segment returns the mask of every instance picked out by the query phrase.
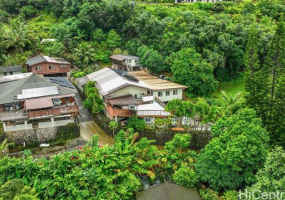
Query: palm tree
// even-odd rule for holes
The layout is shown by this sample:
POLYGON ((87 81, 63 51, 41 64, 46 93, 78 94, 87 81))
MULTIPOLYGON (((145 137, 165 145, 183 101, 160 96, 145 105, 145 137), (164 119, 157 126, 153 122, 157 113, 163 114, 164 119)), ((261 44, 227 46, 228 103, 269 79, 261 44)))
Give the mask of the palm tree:
POLYGON ((30 32, 27 26, 22 22, 16 19, 15 20, 11 20, 9 25, 5 25, 1 26, 1 34, 3 37, 3 41, 1 42, 1 46, 3 46, 7 49, 11 47, 13 47, 21 51, 19 52, 23 53, 23 48, 27 46, 26 45, 31 43, 31 37, 30 32))
POLYGON ((117 127, 118 129, 118 122, 117 122, 113 120, 111 122, 110 120, 109 127, 110 128, 111 128, 113 132, 112 133, 114 139, 114 132, 117 127))
POLYGON ((226 110, 230 112, 230 114, 234 114, 235 113, 239 110, 241 106, 241 102, 243 98, 243 92, 237 92, 237 93, 233 95, 228 93, 225 91, 221 90, 222 97, 224 101, 224 108, 225 106, 226 110))
POLYGON ((8 146, 7 139, 5 139, 2 143, 1 145, 0 143, 0 158, 2 158, 8 151, 8 146))
POLYGON ((88 66, 93 60, 94 62, 95 54, 95 50, 90 44, 86 42, 81 42, 83 43, 79 44, 78 48, 74 49, 75 51, 75 55, 78 57, 77 62, 81 62, 84 66, 88 66))

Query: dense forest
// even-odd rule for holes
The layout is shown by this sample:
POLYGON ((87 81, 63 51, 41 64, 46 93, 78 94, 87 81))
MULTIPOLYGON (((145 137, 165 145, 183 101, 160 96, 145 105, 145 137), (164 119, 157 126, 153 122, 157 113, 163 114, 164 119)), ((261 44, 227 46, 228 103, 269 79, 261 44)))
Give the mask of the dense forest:
MULTIPOLYGON (((80 153, 74 152, 62 154, 49 161, 43 160, 34 160, 28 156, 26 160, 11 158, 4 156, 0 157, 0 198, 7 199, 133 199, 136 191, 141 190, 139 177, 145 174, 151 181, 167 179, 188 187, 197 187, 203 200, 223 199, 228 200, 238 199, 238 191, 257 190, 268 192, 283 191, 285 186, 284 152, 285 140, 285 26, 284 22, 285 6, 284 0, 246 0, 203 3, 175 4, 171 1, 150 1, 146 2, 122 0, 0 0, 0 65, 24 64, 27 58, 41 53, 46 55, 66 58, 73 66, 72 76, 79 77, 111 64, 108 57, 113 54, 127 54, 140 56, 140 62, 154 74, 165 74, 173 81, 187 86, 185 101, 171 101, 167 109, 178 117, 199 115, 203 120, 214 124, 211 129, 212 139, 198 154, 192 151, 181 151, 189 146, 189 136, 179 134, 160 151, 151 145, 151 141, 144 139, 137 141, 136 135, 132 130, 118 132, 114 146, 110 147, 98 148, 95 137, 80 153), (209 95, 218 88, 219 84, 242 78, 245 84, 245 94, 241 97, 223 95, 226 103, 222 105, 209 95), (41 43, 42 39, 56 38, 56 42, 41 43)), ((5 149, 5 143, 0 148, 5 149)))

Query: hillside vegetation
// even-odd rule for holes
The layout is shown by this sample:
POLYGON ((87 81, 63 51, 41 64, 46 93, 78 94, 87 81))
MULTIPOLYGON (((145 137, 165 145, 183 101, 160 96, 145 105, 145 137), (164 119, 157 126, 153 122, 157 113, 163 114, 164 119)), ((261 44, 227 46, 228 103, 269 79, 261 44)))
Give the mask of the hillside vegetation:
MULTIPOLYGON (((203 200, 223 199, 228 200, 238 200, 238 190, 244 192, 258 190, 268 193, 277 191, 281 192, 285 184, 284 164, 285 130, 285 25, 284 21, 285 5, 284 0, 245 0, 210 3, 175 4, 167 0, 146 2, 121 0, 0 0, 0 65, 24 64, 27 58, 41 53, 50 56, 63 57, 72 63, 72 77, 79 77, 111 64, 108 57, 113 54, 129 54, 139 56, 142 64, 155 74, 167 74, 172 81, 188 86, 185 99, 169 101, 165 109, 175 115, 181 126, 184 116, 199 120, 198 124, 211 124, 212 140, 197 154, 184 148, 189 148, 189 134, 178 134, 166 145, 164 150, 157 150, 146 137, 137 142, 137 134, 131 129, 117 133, 114 146, 99 148, 96 137, 79 152, 68 152, 56 156, 51 160, 34 160, 28 156, 26 160, 11 158, 4 155, 5 143, 0 146, 0 199, 133 199, 141 188, 140 177, 145 176, 151 182, 169 180, 184 186, 197 188, 203 200), (41 44, 41 39, 55 38, 57 42, 48 42, 41 44), (218 97, 217 101, 212 97, 218 97)), ((100 112, 102 108, 89 101, 93 110, 100 112)), ((256 199, 260 193, 246 199, 256 199)))

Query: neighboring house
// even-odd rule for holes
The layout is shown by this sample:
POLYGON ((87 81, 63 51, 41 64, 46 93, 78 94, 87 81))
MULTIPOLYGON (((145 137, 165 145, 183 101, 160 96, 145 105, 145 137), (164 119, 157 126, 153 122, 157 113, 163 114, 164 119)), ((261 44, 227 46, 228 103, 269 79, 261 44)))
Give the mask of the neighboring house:
POLYGON ((29 58, 26 63, 27 69, 28 72, 32 72, 36 74, 48 76, 67 76, 67 72, 68 74, 70 71, 70 63, 61 58, 53 58, 46 56, 41 55, 31 58, 29 58))
POLYGON ((83 77, 76 79, 77 84, 81 91, 83 91, 85 86, 88 81, 96 81, 97 85, 96 86, 100 95, 104 100, 105 106, 105 113, 110 119, 114 119, 117 121, 121 121, 127 118, 135 115, 141 118, 144 118, 147 123, 153 123, 156 117, 166 117, 171 114, 164 110, 165 102, 175 99, 182 99, 182 90, 186 88, 185 86, 174 83, 154 77, 142 71, 140 71, 144 76, 148 76, 151 81, 144 80, 137 74, 109 68, 105 68, 83 77), (171 91, 171 95, 167 95, 166 98, 160 99, 158 94, 162 93, 166 93, 166 91, 171 91), (177 91, 173 96, 173 90, 177 91))
POLYGON ((128 55, 122 55, 116 54, 118 55, 114 55, 110 56, 110 59, 112 63, 112 68, 115 69, 126 71, 140 71, 144 68, 140 65, 139 61, 139 57, 128 55))
POLYGON ((58 77, 49 78, 48 80, 41 76, 27 72, 22 78, 15 79, 12 74, 11 80, 7 79, 11 76, 0 77, 0 122, 3 123, 4 131, 13 131, 36 128, 43 128, 57 126, 62 126, 74 121, 74 117, 79 114, 79 109, 75 100, 75 95, 76 91, 68 80, 58 79, 58 77))
POLYGON ((10 66, 0 67, 0 76, 4 76, 18 74, 23 73, 22 71, 22 67, 21 65, 18 65, 14 66, 10 66))
POLYGON ((167 182, 165 182, 160 185, 156 186, 140 192, 136 195, 136 199, 139 200, 201 200, 201 198, 198 193, 196 189, 191 188, 187 188, 173 183, 167 182))
POLYGON ((155 98, 156 98, 165 103, 174 99, 182 99, 183 90, 187 88, 186 86, 178 84, 165 80, 158 78, 147 73, 143 71, 139 71, 135 72, 129 72, 128 74, 132 76, 138 80, 142 83, 147 87, 150 89, 146 92, 155 98))

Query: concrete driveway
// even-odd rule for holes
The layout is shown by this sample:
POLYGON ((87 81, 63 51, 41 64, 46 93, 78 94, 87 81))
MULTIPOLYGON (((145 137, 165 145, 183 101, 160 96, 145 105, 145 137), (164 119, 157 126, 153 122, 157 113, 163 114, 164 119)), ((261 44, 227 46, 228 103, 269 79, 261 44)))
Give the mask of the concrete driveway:
POLYGON ((80 134, 82 139, 86 141, 90 140, 94 134, 97 135, 99 135, 99 139, 98 142, 99 144, 104 146, 108 144, 108 145, 112 145, 113 144, 113 140, 111 136, 110 136, 101 129, 93 120, 88 110, 83 107, 83 102, 81 97, 78 92, 77 94, 76 92, 75 98, 77 103, 79 107, 79 116, 80 134))

